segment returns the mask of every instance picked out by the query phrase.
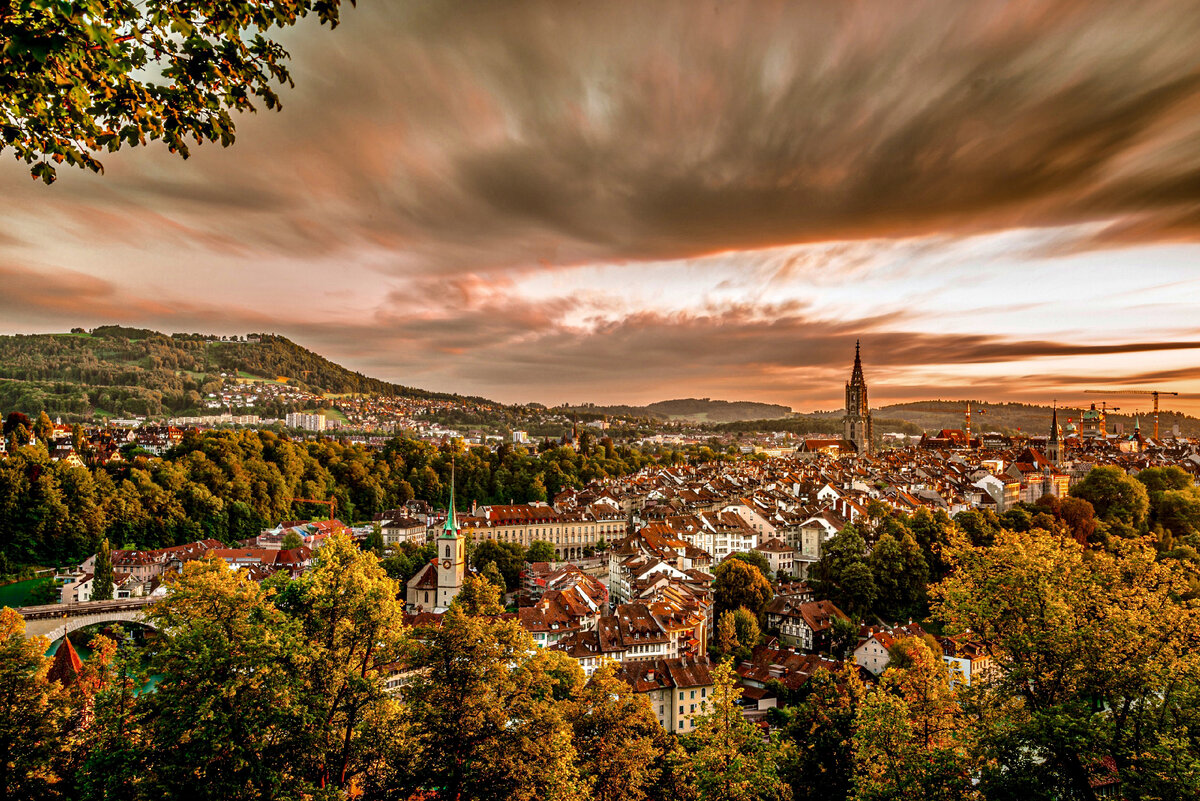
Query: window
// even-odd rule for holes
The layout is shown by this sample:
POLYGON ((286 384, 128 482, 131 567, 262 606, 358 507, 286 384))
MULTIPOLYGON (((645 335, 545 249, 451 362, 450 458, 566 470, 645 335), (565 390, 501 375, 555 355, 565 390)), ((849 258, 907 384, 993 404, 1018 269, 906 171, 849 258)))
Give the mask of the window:
POLYGON ((690 693, 690 697, 691 699, 695 699, 696 695, 695 690, 691 690, 690 693))
MULTIPOLYGON (((680 704, 679 709, 679 714, 682 715, 684 714, 684 706, 680 704)), ((681 721, 681 725, 682 727, 682 723, 681 721)))
MULTIPOLYGON (((679 694, 679 700, 683 700, 684 698, 684 693, 681 691, 679 694)), ((682 712, 682 707, 681 710, 682 712)))
POLYGON ((446 546, 446 550, 445 554, 446 558, 451 556, 451 547, 448 543, 446 546))
POLYGON ((683 721, 679 721, 678 728, 682 730, 684 727, 684 723, 683 721))

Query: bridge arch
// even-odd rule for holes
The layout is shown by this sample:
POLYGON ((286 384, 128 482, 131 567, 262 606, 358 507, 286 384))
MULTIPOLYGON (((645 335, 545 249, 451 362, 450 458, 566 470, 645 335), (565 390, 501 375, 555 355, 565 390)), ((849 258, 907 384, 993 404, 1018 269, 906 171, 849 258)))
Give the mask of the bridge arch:
POLYGON ((26 624, 25 637, 43 636, 55 641, 74 631, 88 626, 105 623, 135 623, 150 628, 155 628, 145 620, 145 607, 161 599, 155 597, 110 601, 95 601, 63 605, 50 605, 35 607, 25 607, 17 610, 25 619, 26 624))

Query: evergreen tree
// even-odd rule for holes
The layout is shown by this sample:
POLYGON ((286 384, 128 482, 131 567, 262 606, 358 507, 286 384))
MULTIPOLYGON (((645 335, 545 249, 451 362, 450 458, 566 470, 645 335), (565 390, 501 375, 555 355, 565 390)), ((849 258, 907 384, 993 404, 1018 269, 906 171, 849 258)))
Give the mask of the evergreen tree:
POLYGON ((109 543, 106 538, 101 541, 95 562, 93 583, 92 600, 111 600, 113 596, 113 568, 109 543))

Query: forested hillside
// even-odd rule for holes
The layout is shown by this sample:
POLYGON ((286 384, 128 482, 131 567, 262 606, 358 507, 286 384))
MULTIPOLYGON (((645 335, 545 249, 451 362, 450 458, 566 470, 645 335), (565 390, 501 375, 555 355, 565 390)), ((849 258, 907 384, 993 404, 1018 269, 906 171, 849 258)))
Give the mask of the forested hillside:
POLYGON ((372 393, 434 399, 451 399, 457 397, 388 383, 348 370, 279 335, 262 334, 235 341, 204 334, 164 334, 144 329, 104 326, 85 333, 79 329, 69 334, 0 336, 0 409, 35 415, 43 411, 73 419, 89 419, 94 413, 117 415, 158 415, 197 412, 203 396, 220 388, 223 374, 245 378, 283 379, 294 386, 317 393, 372 393))
POLYGON ((683 457, 670 451, 654 456, 603 439, 584 454, 562 446, 538 454, 504 445, 498 451, 438 449, 425 442, 397 438, 379 453, 331 441, 292 441, 269 432, 191 433, 165 458, 87 469, 51 461, 42 446, 25 446, 0 462, 0 553, 12 563, 64 563, 84 558, 106 537, 117 544, 152 549, 209 537, 229 542, 250 537, 266 526, 315 512, 312 506, 293 505, 291 498, 336 498, 338 517, 350 523, 416 498, 444 506, 448 502, 452 455, 455 460, 456 497, 463 503, 546 501, 566 486, 579 486, 595 478, 623 475, 660 460, 670 462, 683 457))
POLYGON ((724 423, 751 420, 782 418, 792 414, 792 410, 786 406, 748 401, 734 401, 689 398, 655 402, 644 406, 586 404, 578 406, 563 406, 561 410, 593 416, 607 415, 649 418, 664 420, 684 420, 693 422, 724 423))

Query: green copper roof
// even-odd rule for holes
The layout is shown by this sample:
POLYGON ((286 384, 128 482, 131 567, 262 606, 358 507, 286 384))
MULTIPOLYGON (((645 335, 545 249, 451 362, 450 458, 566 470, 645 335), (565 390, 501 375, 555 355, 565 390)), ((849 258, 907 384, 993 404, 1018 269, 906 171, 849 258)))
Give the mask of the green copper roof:
POLYGON ((447 517, 443 528, 444 532, 442 536, 457 536, 458 528, 455 512, 454 481, 454 466, 452 461, 451 492, 447 517))

